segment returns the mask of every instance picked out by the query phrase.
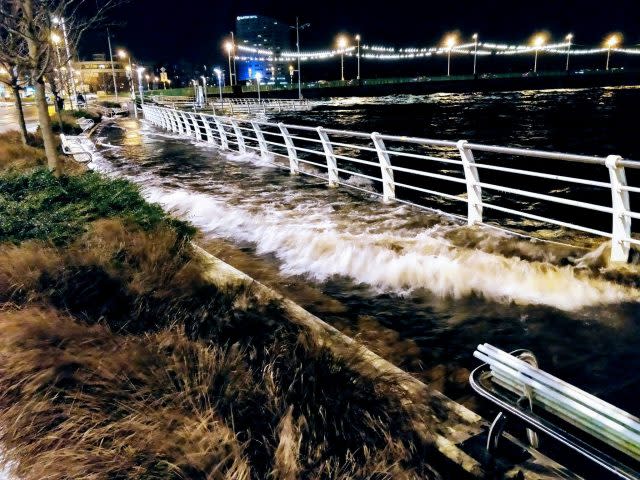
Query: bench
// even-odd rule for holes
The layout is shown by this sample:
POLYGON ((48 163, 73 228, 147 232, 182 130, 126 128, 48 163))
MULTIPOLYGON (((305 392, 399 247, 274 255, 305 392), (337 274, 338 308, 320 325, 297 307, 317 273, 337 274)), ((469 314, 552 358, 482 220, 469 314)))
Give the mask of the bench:
POLYGON ((60 134, 61 145, 63 153, 67 155, 72 155, 77 161, 88 162, 92 160, 95 150, 95 146, 91 140, 87 137, 82 135, 78 136, 67 135, 65 134, 60 134))
POLYGON ((91 129, 94 125, 95 124, 93 120, 83 117, 79 117, 76 121, 84 133, 91 129))
POLYGON ((491 425, 487 442, 487 450, 492 454, 498 447, 498 443, 508 418, 516 418, 524 422, 531 447, 538 448, 538 433, 549 436, 612 473, 618 478, 640 480, 640 474, 637 469, 640 461, 640 419, 539 369, 535 357, 529 350, 519 350, 508 353, 488 344, 481 344, 473 354, 484 363, 470 374, 470 384, 475 391, 498 406, 501 411, 491 425))

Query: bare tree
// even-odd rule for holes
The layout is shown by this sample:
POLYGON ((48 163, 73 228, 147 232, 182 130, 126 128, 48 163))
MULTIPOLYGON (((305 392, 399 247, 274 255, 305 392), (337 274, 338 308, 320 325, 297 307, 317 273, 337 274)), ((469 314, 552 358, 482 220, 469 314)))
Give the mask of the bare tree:
MULTIPOLYGON (((65 19, 65 37, 66 45, 64 63, 70 63, 70 52, 74 52, 84 32, 102 21, 107 11, 115 6, 118 0, 109 0, 101 7, 87 16, 82 13, 87 10, 84 0, 0 0, 0 38, 6 38, 12 35, 19 39, 20 48, 0 52, 0 59, 9 56, 23 65, 34 87, 40 127, 49 168, 55 176, 61 173, 47 105, 45 83, 47 74, 53 71, 54 48, 51 41, 52 33, 56 27, 54 22, 65 19)), ((73 82, 73 76, 69 75, 73 82)))
MULTIPOLYGON (((9 60, 5 61, 0 54, 0 68, 2 71, 0 77, 0 81, 9 87, 12 91, 14 98, 15 107, 18 115, 19 130, 22 143, 26 145, 28 136, 26 126, 21 96, 20 93, 26 82, 23 73, 23 67, 16 62, 9 60)), ((3 46, 0 42, 0 50, 4 50, 3 46)))

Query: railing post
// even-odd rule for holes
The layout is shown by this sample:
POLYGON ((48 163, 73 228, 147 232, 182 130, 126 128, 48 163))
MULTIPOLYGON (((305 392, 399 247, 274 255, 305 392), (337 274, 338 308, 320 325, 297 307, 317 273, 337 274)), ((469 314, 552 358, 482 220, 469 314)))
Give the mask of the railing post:
POLYGON ((203 123, 205 131, 206 139, 207 143, 215 143, 214 140, 210 125, 205 114, 201 113, 200 118, 203 123))
POLYGON ((189 118, 190 117, 194 131, 196 140, 201 141, 202 141, 202 133, 200 129, 200 127, 197 122, 196 113, 188 113, 189 118))
POLYGON ((172 131, 176 133, 182 133, 182 128, 176 110, 173 109, 169 111, 172 123, 172 131))
POLYGON ((371 136, 374 145, 377 152, 381 170, 381 175, 383 186, 383 199, 385 202, 389 202, 396 198, 395 193, 394 173, 391 164, 390 159, 383 140, 378 132, 373 132, 371 136))
POLYGON ((181 112, 175 109, 173 110, 176 121, 178 128, 178 133, 182 135, 187 133, 187 130, 186 121, 183 116, 181 112))
POLYGON ((220 136, 220 148, 223 150, 228 150, 229 148, 226 132, 220 120, 216 117, 215 116, 214 120, 220 136))
POLYGON ((262 159, 267 159, 269 153, 267 144, 265 140, 264 135, 258 123, 253 120, 251 123, 254 129, 256 136, 257 141, 260 149, 262 159))
POLYGON ((627 214, 630 210, 630 205, 629 192, 623 188, 627 186, 625 169, 618 163, 623 159, 617 155, 610 155, 605 159, 605 164, 609 171, 611 187, 613 215, 612 230, 611 261, 618 263, 626 263, 629 257, 630 243, 624 239, 631 238, 631 217, 627 214))
POLYGON ((316 129, 320 138, 326 158, 328 171, 328 178, 330 187, 338 187, 339 177, 337 167, 337 163, 333 149, 329 138, 327 134, 322 127, 317 127, 316 129))
POLYGON ((238 147, 238 151, 243 154, 246 153, 246 148, 244 138, 241 130, 236 120, 230 118, 230 122, 234 131, 237 141, 238 147))
POLYGON ((473 225, 478 223, 482 223, 483 218, 482 191, 477 168, 476 168, 472 150, 467 146, 468 142, 465 140, 461 140, 456 143, 461 157, 466 183, 467 190, 468 218, 468 225, 473 225))
POLYGON ((293 176, 299 174, 299 163, 296 150, 293 141, 290 137, 289 133, 287 129, 282 122, 277 124, 280 130, 287 149, 288 157, 289 158, 290 172, 293 176))

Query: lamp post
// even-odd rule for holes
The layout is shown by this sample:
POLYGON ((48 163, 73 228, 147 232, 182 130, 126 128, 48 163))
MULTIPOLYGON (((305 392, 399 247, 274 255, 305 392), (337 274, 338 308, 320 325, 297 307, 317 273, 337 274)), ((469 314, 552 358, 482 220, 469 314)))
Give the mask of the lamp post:
POLYGON ((296 32, 296 37, 297 59, 298 87, 299 99, 302 100, 303 96, 302 97, 301 80, 301 68, 300 45, 300 36, 299 31, 305 28, 310 27, 310 23, 306 23, 302 25, 299 24, 299 19, 300 18, 296 17, 296 23, 295 27, 291 26, 289 28, 295 28, 296 32))
POLYGON ((613 35, 610 35, 606 42, 607 49, 606 68, 607 72, 609 70, 610 62, 611 50, 618 45, 620 41, 620 37, 615 34, 611 34, 613 35))
POLYGON ((574 35, 570 33, 566 35, 565 39, 568 43, 567 48, 566 67, 566 71, 568 72, 569 71, 570 51, 572 43, 573 36, 574 35))
POLYGON ((539 48, 543 46, 545 41, 545 37, 541 34, 537 34, 534 38, 533 42, 535 54, 534 55, 534 73, 537 73, 537 64, 539 48))
POLYGON ((137 119, 138 117, 137 107, 134 88, 133 83, 133 71, 130 56, 123 50, 118 50, 118 57, 122 59, 127 58, 129 64, 125 68, 126 72, 128 73, 129 79, 131 99, 132 99, 134 108, 134 114, 137 119))
POLYGON ((344 83, 345 80, 344 73, 344 49, 345 49, 347 45, 347 41, 345 37, 339 37, 338 42, 338 46, 340 50, 341 56, 341 79, 344 83))
POLYGON ((233 45, 231 41, 227 41, 225 44, 225 48, 226 48, 228 54, 229 72, 229 83, 232 87, 234 85, 233 81, 233 77, 234 75, 232 69, 231 56, 233 48, 233 45))
POLYGON ((478 33, 474 33, 472 37, 474 41, 474 51, 473 68, 473 72, 474 78, 477 73, 477 60, 478 40, 478 33))
POLYGON ((71 63, 71 58, 70 51, 68 43, 66 27, 64 17, 54 17, 52 20, 53 23, 62 27, 63 38, 65 50, 66 57, 65 61, 65 65, 67 65, 67 78, 70 85, 70 89, 72 96, 70 100, 71 105, 72 109, 77 108, 77 96, 73 74, 73 67, 71 63))
POLYGON ((294 68, 293 65, 289 65, 290 84, 291 85, 292 85, 293 79, 294 68))
POLYGON ((263 75, 259 72, 258 71, 255 75, 256 83, 257 83, 257 87, 258 103, 262 102, 261 101, 260 90, 260 84, 262 76, 263 75))
POLYGON ((361 78, 360 73, 360 45, 361 37, 358 33, 355 37, 355 38, 357 42, 357 78, 358 82, 361 78))
POLYGON ((144 96, 142 80, 142 74, 146 68, 138 66, 136 70, 137 71, 138 79, 138 88, 141 101, 141 105, 145 106, 144 105, 144 96))
POLYGON ((455 36, 451 35, 450 35, 446 38, 445 42, 447 49, 447 58, 448 56, 447 65, 447 76, 450 76, 451 57, 451 53, 452 49, 455 45, 456 41, 455 36))
POLYGON ((214 71, 217 77, 219 89, 220 103, 223 104, 222 82, 222 73, 220 69, 221 68, 215 68, 214 71))
POLYGON ((205 105, 206 105, 208 100, 207 93, 207 80, 205 76, 201 76, 204 92, 204 97, 205 105))

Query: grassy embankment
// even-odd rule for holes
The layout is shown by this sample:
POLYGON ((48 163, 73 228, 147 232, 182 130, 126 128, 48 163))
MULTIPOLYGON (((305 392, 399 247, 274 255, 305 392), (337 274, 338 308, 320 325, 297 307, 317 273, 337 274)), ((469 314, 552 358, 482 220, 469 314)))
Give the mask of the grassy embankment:
POLYGON ((262 306, 250 304, 246 291, 222 291, 203 280, 201 264, 189 244, 196 232, 189 224, 168 217, 158 206, 145 203, 134 184, 79 170, 57 179, 42 169, 44 155, 40 147, 21 147, 15 134, 0 135, 0 418, 0 445, 4 463, 11 465, 19 479, 102 478, 188 478, 193 479, 434 478, 427 464, 432 448, 415 434, 412 423, 430 417, 423 399, 399 399, 393 379, 366 380, 354 373, 355 365, 337 359, 287 319, 277 304, 262 306))

